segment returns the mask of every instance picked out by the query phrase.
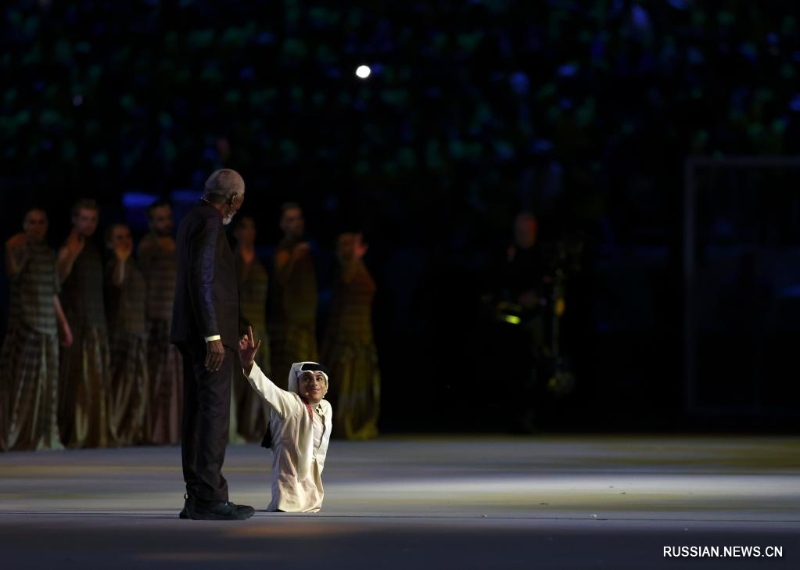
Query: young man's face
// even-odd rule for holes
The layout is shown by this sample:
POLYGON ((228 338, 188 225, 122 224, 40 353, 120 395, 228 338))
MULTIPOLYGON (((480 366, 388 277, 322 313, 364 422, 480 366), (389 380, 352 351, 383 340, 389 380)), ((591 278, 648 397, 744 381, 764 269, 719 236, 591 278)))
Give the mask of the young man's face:
POLYGON ((251 245, 255 242, 256 236, 256 228, 254 220, 249 217, 244 217, 238 223, 234 234, 238 242, 247 245, 251 245))
POLYGON ((129 251, 132 247, 133 242, 130 229, 126 226, 122 225, 116 225, 112 228, 109 246, 111 250, 120 247, 129 251))
POLYGON ((291 208, 284 213, 281 219, 280 227, 287 237, 298 239, 302 238, 304 231, 304 219, 302 211, 298 208, 291 208))
POLYGON ((341 234, 337 242, 337 256, 340 261, 344 263, 355 260, 361 259, 366 252, 367 247, 364 243, 361 234, 353 233, 346 233, 341 234))
POLYGON ((23 229, 27 239, 33 243, 42 243, 45 239, 48 227, 48 222, 46 214, 40 210, 32 210, 26 214, 23 224, 23 229))
POLYGON ((328 385, 326 380, 324 374, 318 371, 304 371, 300 376, 298 380, 298 391, 302 399, 311 404, 317 404, 323 399, 328 389, 328 385))
POLYGON ((165 205, 153 209, 150 216, 150 226, 153 232, 160 236, 167 236, 171 235, 173 228, 173 216, 171 206, 165 205))
POLYGON ((97 210, 81 208, 73 218, 73 224, 77 232, 84 237, 89 237, 93 235, 96 230, 98 222, 98 214, 97 210))

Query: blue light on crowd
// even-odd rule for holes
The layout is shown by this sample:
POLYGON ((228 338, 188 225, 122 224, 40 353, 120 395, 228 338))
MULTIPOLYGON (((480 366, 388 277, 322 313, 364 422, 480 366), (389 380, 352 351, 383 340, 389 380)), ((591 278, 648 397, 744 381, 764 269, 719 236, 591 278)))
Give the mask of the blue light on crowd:
POLYGON ((183 190, 176 190, 171 193, 171 200, 175 203, 192 203, 200 199, 200 193, 198 190, 186 189, 183 190))
POLYGON ((573 76, 577 73, 578 69, 578 65, 573 63, 568 64, 564 64, 558 68, 558 74, 563 77, 569 77, 573 76))
POLYGON ((122 200, 123 206, 127 209, 147 208, 151 204, 158 199, 157 195, 140 192, 124 192, 122 195, 122 200))

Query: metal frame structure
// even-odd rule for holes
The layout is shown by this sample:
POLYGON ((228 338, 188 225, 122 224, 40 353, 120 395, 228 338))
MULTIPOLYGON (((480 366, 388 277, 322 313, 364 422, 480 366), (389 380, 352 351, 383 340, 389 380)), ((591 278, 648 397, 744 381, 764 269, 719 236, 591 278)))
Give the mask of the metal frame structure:
MULTIPOLYGON (((697 339, 693 319, 695 312, 695 282, 696 262, 695 253, 696 243, 697 203, 696 173, 699 167, 736 169, 783 168, 795 168, 800 170, 800 157, 780 156, 730 156, 726 157, 690 156, 684 161, 683 259, 684 299, 684 352, 683 356, 684 384, 684 412, 690 415, 718 416, 729 415, 740 415, 751 416, 763 414, 766 410, 759 408, 734 408, 702 407, 698 405, 696 394, 696 345, 697 339)), ((796 415, 800 409, 796 408, 785 410, 769 410, 770 415, 796 415)))

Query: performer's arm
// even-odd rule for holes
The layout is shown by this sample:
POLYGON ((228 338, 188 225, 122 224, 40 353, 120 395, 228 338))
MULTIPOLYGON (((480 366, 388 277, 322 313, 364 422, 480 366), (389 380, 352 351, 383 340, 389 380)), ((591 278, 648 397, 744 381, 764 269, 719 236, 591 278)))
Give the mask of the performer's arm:
POLYGON ((248 327, 249 333, 244 335, 239 341, 240 356, 244 373, 250 384, 270 405, 281 417, 285 417, 298 407, 298 400, 287 391, 280 388, 271 381, 254 361, 254 357, 260 347, 261 341, 254 343, 252 327, 248 327))
POLYGON ((310 253, 310 245, 305 241, 295 245, 290 252, 282 250, 277 253, 275 260, 276 278, 283 284, 287 284, 294 270, 297 261, 310 253))
POLYGON ((85 242, 85 238, 73 230, 66 242, 59 252, 57 262, 57 268, 59 280, 62 284, 68 278, 72 270, 74 263, 84 246, 85 242))
POLYGON ((263 372, 257 364, 253 363, 247 376, 248 381, 253 388, 260 394, 281 417, 285 417, 294 411, 298 404, 298 400, 291 395, 288 391, 284 391, 272 382, 263 372))
POLYGON ((72 332, 67 319, 63 311, 58 295, 53 295, 53 301, 60 332, 61 342, 62 345, 68 347, 72 345, 73 339, 72 332))
POLYGON ((29 251, 27 245, 27 241, 24 233, 18 233, 6 242, 6 267, 9 278, 13 280, 20 274, 30 259, 29 251))

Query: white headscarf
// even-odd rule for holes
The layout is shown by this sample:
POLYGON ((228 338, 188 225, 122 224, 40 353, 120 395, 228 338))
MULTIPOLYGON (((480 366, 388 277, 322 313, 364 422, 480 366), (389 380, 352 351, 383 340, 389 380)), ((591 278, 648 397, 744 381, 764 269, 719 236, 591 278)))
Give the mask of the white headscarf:
POLYGON ((329 381, 329 378, 326 369, 318 363, 310 361, 305 361, 292 364, 288 377, 288 391, 299 394, 299 379, 303 372, 308 371, 320 372, 325 377, 326 385, 329 381))

